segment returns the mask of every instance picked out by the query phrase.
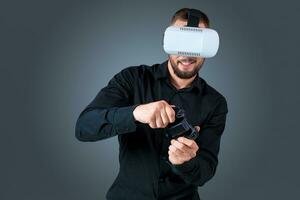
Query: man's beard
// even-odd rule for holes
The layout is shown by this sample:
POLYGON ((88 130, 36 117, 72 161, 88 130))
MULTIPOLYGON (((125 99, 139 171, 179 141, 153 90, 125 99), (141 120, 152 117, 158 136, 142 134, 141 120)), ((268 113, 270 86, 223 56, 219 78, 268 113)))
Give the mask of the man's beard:
POLYGON ((169 58, 171 65, 171 66, 176 76, 182 79, 189 79, 196 75, 198 73, 204 62, 203 62, 197 66, 191 71, 181 71, 178 66, 180 63, 180 61, 189 60, 191 59, 184 59, 177 61, 177 64, 170 59, 169 58))

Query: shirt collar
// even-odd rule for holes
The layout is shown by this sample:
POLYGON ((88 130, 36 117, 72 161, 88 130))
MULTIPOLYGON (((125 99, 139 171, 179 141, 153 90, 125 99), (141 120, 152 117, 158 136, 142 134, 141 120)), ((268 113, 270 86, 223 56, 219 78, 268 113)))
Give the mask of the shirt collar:
MULTIPOLYGON (((169 79, 168 62, 168 60, 166 60, 157 67, 158 68, 153 71, 153 74, 156 80, 161 79, 169 79)), ((202 90, 204 83, 203 79, 198 76, 200 75, 197 75, 193 81, 192 84, 192 88, 196 88, 197 89, 200 91, 202 90)))
POLYGON ((165 61, 159 65, 158 66, 153 72, 153 74, 156 80, 163 78, 167 78, 169 77, 168 66, 168 60, 165 61))

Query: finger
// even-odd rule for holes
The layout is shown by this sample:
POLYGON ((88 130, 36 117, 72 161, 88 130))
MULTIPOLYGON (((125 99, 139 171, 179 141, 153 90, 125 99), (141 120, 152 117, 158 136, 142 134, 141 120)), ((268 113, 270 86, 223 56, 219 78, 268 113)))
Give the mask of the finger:
POLYGON ((196 148, 192 148, 186 145, 185 144, 175 140, 172 145, 174 145, 177 149, 181 150, 186 157, 190 157, 191 158, 196 156, 196 153, 198 149, 195 147, 196 148))
POLYGON ((171 157, 175 157, 175 154, 174 156, 173 152, 170 151, 172 150, 168 150, 169 159, 171 157))
POLYGON ((152 128, 157 128, 156 122, 153 121, 149 123, 149 126, 152 128))
POLYGON ((178 163, 178 164, 182 163, 186 160, 188 160, 184 157, 180 156, 178 156, 169 150, 168 153, 169 157, 168 155, 169 160, 173 163, 178 163))
POLYGON ((159 112, 157 115, 156 113, 156 124, 157 128, 162 128, 164 126, 163 121, 159 112))
POLYGON ((188 153, 192 151, 192 149, 188 146, 183 143, 182 143, 178 141, 174 140, 175 141, 171 144, 173 145, 178 149, 185 153, 188 153))
POLYGON ((166 109, 162 109, 161 111, 161 115, 162 121, 164 125, 165 128, 169 123, 169 119, 167 114, 165 110, 166 109))
POLYGON ((170 145, 169 148, 169 150, 170 154, 168 155, 176 157, 177 159, 188 160, 193 157, 194 157, 193 154, 195 153, 191 152, 184 152, 179 149, 175 146, 174 145, 170 145))
POLYGON ((199 132, 200 130, 200 126, 195 126, 196 131, 199 132))
POLYGON ((170 162, 174 164, 178 163, 179 164, 183 162, 181 161, 180 157, 177 156, 169 150, 168 153, 169 156, 168 157, 170 162))
POLYGON ((179 137, 177 140, 182 143, 190 147, 191 148, 195 148, 195 144, 197 147, 197 145, 194 140, 188 139, 184 137, 179 137))
POLYGON ((169 151, 173 154, 177 156, 179 155, 180 150, 175 147, 174 145, 170 145, 169 147, 169 151))
POLYGON ((174 108, 173 110, 171 106, 166 106, 166 108, 165 109, 169 119, 169 122, 172 123, 175 121, 175 113, 174 108))
POLYGON ((149 119, 148 123, 151 128, 157 128, 156 122, 156 118, 155 115, 152 115, 149 119))

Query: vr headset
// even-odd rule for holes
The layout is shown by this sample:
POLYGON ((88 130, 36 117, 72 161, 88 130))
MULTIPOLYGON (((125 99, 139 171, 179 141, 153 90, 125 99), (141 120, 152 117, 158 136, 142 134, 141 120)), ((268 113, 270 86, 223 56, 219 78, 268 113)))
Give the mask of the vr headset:
POLYGON ((197 10, 193 9, 189 9, 188 14, 188 22, 187 26, 183 27, 177 26, 170 26, 165 30, 163 40, 163 48, 166 53, 172 55, 176 55, 192 57, 198 57, 209 58, 215 56, 218 50, 219 46, 219 38, 218 34, 215 30, 208 28, 199 28, 198 24, 200 20, 200 14, 197 10))

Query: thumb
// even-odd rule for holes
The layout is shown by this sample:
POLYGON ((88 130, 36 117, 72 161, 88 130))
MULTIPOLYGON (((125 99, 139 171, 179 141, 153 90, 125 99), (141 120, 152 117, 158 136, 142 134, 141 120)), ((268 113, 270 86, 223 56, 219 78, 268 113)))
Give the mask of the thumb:
POLYGON ((200 126, 195 126, 196 131, 199 132, 200 130, 200 126))

